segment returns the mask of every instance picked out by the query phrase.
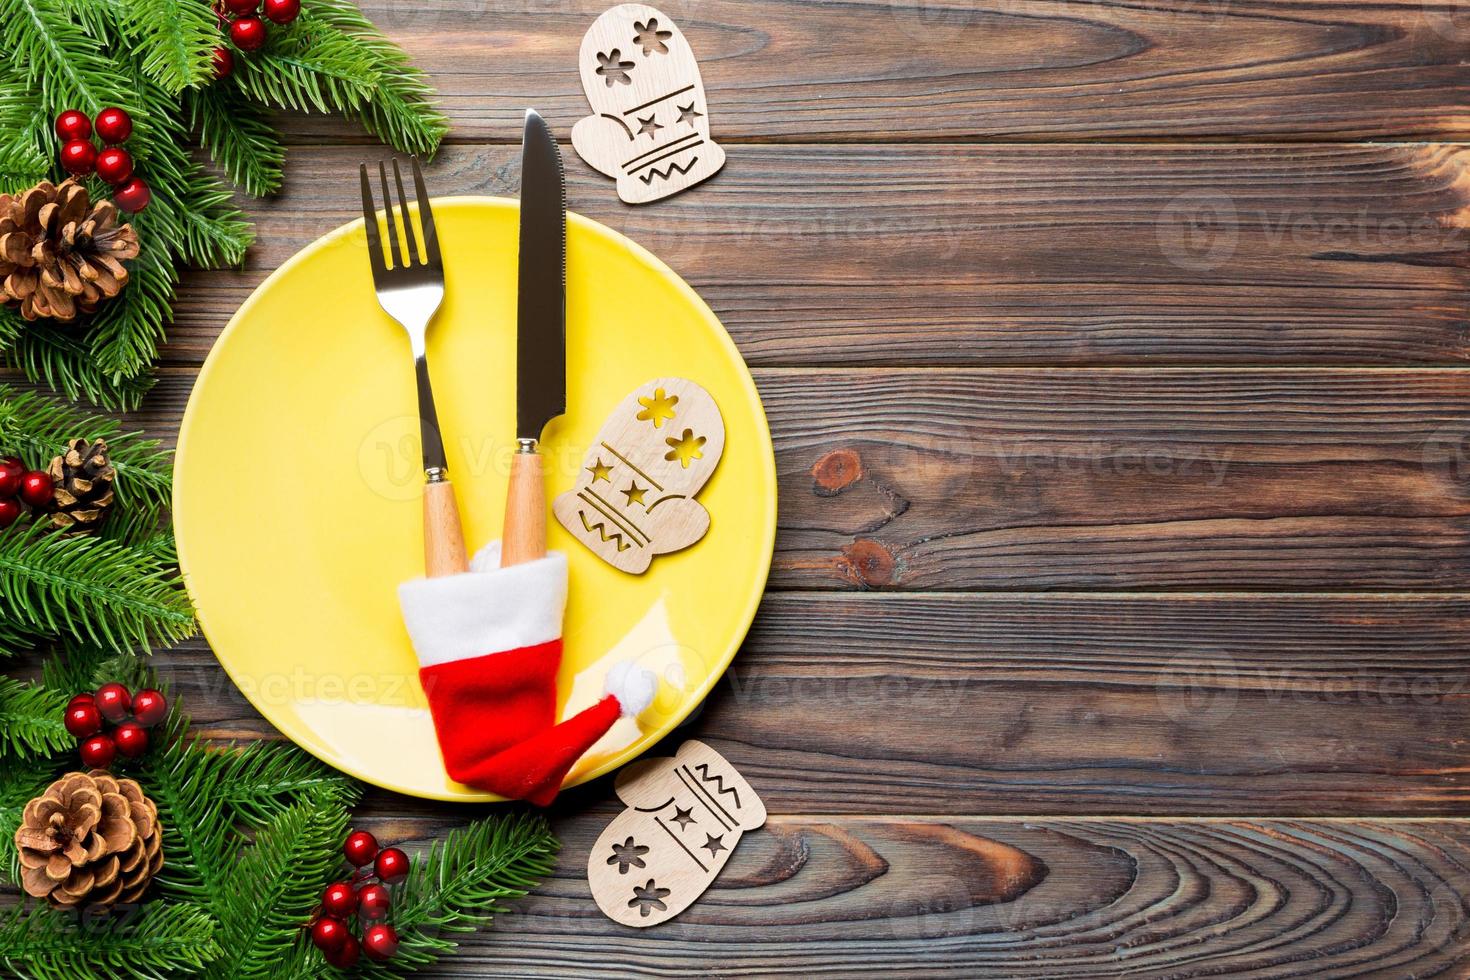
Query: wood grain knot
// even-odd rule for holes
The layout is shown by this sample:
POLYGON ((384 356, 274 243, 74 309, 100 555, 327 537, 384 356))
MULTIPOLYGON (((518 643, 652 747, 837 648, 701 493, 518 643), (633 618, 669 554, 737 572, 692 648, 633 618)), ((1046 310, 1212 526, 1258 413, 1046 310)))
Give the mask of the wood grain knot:
POLYGON ((837 562, 838 571, 849 580, 870 588, 882 587, 893 583, 896 564, 895 556, 883 545, 871 539, 861 538, 843 548, 837 562))
POLYGON ((849 449, 836 449, 822 456, 813 466, 811 470, 814 482, 813 490, 816 495, 826 497, 835 496, 863 478, 862 460, 857 451, 849 449))

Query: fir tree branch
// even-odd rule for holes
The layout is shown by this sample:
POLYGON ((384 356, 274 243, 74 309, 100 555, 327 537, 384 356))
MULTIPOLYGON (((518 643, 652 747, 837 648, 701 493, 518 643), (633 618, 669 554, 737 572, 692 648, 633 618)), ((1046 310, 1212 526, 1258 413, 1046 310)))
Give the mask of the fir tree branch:
POLYGON ((456 949, 458 945, 448 934, 465 933, 488 926, 494 915, 505 911, 504 901, 523 897, 553 870, 559 842, 542 817, 519 813, 482 819, 465 828, 454 830, 413 861, 408 880, 395 888, 393 921, 400 938, 399 952, 390 962, 369 964, 364 972, 372 977, 415 972, 456 949))
POLYGON ((210 979, 274 980, 281 956, 289 954, 331 874, 341 863, 341 842, 347 833, 348 813, 335 798, 311 795, 271 818, 257 833, 253 843, 210 890, 216 899, 214 910, 220 922, 220 939, 231 956, 216 963, 203 974, 210 979))
POLYGON ((19 370, 32 382, 45 385, 73 400, 85 398, 104 408, 119 410, 135 410, 154 382, 148 372, 130 376, 119 376, 101 371, 93 360, 84 335, 78 336, 74 330, 48 322, 25 323, 13 306, 0 306, 0 352, 6 365, 19 370))
POLYGON ((38 523, 25 527, 17 525, 0 538, 0 617, 26 628, 50 634, 65 633, 91 640, 120 652, 178 640, 193 634, 193 615, 176 570, 166 568, 147 555, 125 545, 93 537, 56 535, 38 523))
POLYGON ((165 863, 155 881, 155 887, 176 900, 202 896, 212 905, 215 893, 211 883, 222 882, 235 858, 237 842, 231 820, 232 812, 215 799, 218 769, 207 764, 209 751, 204 745, 181 735, 187 720, 175 717, 166 728, 173 736, 165 749, 157 750, 144 762, 150 796, 158 807, 164 835, 165 863))
POLYGON ((30 761, 60 753, 74 746, 75 741, 63 725, 63 713, 70 695, 58 690, 0 675, 0 756, 10 755, 30 761))
POLYGON ((247 827, 258 828, 277 818, 297 800, 308 797, 346 807, 356 803, 360 790, 359 784, 292 745, 281 743, 254 742, 241 747, 213 752, 212 760, 220 769, 218 780, 220 799, 233 810, 235 818, 247 827))
POLYGON ((121 106, 137 120, 148 115, 132 96, 112 62, 106 58, 93 39, 58 5, 48 0, 0 0, 0 42, 10 64, 19 68, 23 79, 40 92, 46 110, 53 115, 65 108, 77 108, 92 116, 106 106, 121 106))
POLYGON ((0 921, 0 961, 18 976, 42 980, 81 980, 125 978, 152 980, 168 973, 197 972, 220 956, 221 948, 215 937, 216 924, 205 911, 189 903, 149 903, 141 906, 135 915, 85 920, 79 927, 75 915, 38 905, 18 907, 0 921))
POLYGON ((278 190, 281 184, 285 150, 279 141, 268 109, 241 97, 233 88, 223 85, 213 85, 203 89, 186 93, 185 100, 190 112, 191 124, 199 130, 201 142, 215 163, 232 180, 252 196, 262 196, 278 190))
POLYGON ((220 34, 216 17, 210 5, 199 0, 126 0, 124 6, 128 15, 130 33, 138 42, 142 69, 168 92, 177 93, 190 86, 204 84, 213 78, 213 50, 219 42, 220 34))
POLYGON ((448 129, 448 121, 434 104, 435 93, 425 73, 411 62, 405 52, 387 39, 351 0, 313 0, 300 19, 305 27, 316 30, 327 29, 350 40, 377 71, 378 82, 371 96, 359 105, 344 110, 360 119, 367 130, 402 151, 416 153, 431 159, 448 129))

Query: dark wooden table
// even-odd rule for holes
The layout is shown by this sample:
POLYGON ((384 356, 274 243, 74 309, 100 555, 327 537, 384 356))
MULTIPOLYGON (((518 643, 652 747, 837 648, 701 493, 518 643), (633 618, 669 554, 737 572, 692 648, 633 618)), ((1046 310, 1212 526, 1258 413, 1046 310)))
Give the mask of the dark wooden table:
MULTIPOLYGON (((585 850, 618 808, 605 781, 566 795, 553 812, 566 849, 556 878, 443 969, 443 976, 784 974, 793 975, 1416 977, 1470 975, 1470 646, 1470 254, 1467 250, 1470 10, 1455 1, 1038 0, 665 1, 699 52, 727 167, 716 179, 674 200, 634 210, 568 151, 571 206, 652 247, 712 304, 752 365, 769 414, 780 475, 780 530, 769 594, 740 657, 685 735, 707 739, 749 776, 773 813, 766 831, 747 837, 717 887, 677 921, 643 933, 612 926, 589 900, 585 850)), ((433 185, 463 193, 516 194, 520 112, 534 102, 562 135, 587 111, 576 73, 576 48, 599 3, 372 0, 369 12, 433 74, 456 129, 431 171, 433 185)), ((225 320, 272 267, 357 212, 349 166, 378 151, 347 125, 295 117, 286 193, 256 207, 261 241, 244 270, 190 276, 146 425, 171 438, 200 362, 225 320)), ((197 641, 160 659, 210 735, 275 739, 197 641)), ((364 822, 391 836, 429 839, 472 811, 373 792, 364 822)))

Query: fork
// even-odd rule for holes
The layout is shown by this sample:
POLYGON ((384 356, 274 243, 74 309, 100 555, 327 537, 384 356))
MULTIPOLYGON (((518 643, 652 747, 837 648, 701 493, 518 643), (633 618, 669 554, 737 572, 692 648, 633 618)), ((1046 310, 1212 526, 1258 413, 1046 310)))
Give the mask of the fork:
POLYGON ((381 243, 371 184, 366 164, 360 164, 361 196, 367 242, 376 295, 382 309, 408 333, 414 358, 425 482, 423 498, 425 573, 432 578, 467 571, 465 544, 434 403, 426 356, 426 332, 444 297, 444 272, 434 219, 417 157, 411 163, 423 236, 424 256, 421 260, 397 159, 392 161, 404 237, 408 246, 405 254, 401 245, 384 164, 378 163, 389 247, 381 243))

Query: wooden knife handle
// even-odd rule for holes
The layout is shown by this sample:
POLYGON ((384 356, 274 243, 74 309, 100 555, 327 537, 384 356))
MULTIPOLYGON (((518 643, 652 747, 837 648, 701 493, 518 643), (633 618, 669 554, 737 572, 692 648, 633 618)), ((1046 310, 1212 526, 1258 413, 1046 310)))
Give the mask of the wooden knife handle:
POLYGON ((452 484, 447 479, 425 482, 423 497, 425 568, 427 577, 442 577, 467 571, 468 565, 463 533, 452 484))
POLYGON ((520 451, 513 456, 512 460, 502 540, 502 568, 543 558, 546 553, 546 506, 542 457, 537 451, 520 451))

